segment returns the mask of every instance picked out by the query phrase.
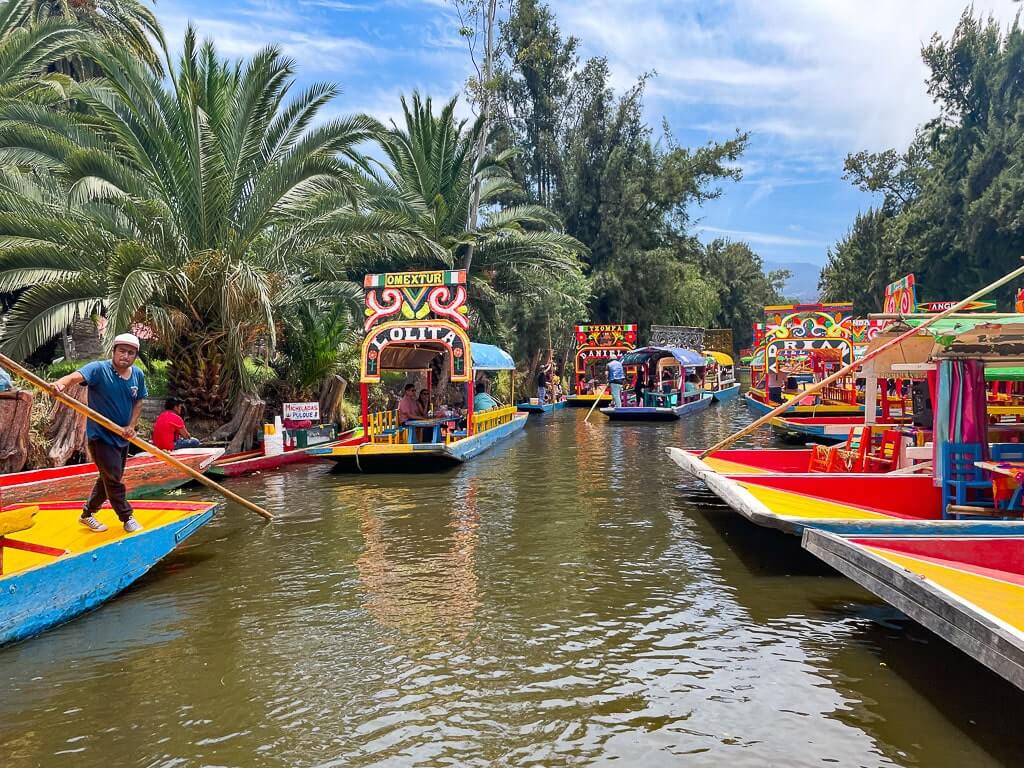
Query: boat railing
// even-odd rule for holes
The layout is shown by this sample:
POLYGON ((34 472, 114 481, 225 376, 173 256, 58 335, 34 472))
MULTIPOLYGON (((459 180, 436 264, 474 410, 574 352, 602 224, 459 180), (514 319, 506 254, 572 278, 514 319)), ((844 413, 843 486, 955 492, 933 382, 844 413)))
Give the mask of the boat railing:
POLYGON ((388 442, 400 443, 405 441, 405 432, 399 428, 398 413, 397 409, 388 411, 375 412, 368 415, 368 423, 367 436, 371 442, 378 441, 386 438, 388 442))
POLYGON ((475 413, 473 416, 473 431, 475 435, 502 425, 511 421, 515 416, 517 412, 516 407, 511 405, 475 413))

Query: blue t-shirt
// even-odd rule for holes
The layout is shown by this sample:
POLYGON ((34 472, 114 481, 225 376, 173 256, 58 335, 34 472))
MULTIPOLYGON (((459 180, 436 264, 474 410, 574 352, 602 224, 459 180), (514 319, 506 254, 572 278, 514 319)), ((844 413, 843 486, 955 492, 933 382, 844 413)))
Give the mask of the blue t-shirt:
MULTIPOLYGON (((144 373, 133 365, 128 379, 124 379, 118 374, 110 360, 90 362, 80 369, 88 389, 88 406, 110 419, 116 424, 125 425, 129 423, 135 403, 148 395, 144 373)), ((128 441, 88 419, 87 424, 87 439, 92 440, 100 440, 119 447, 128 446, 128 441)))
POLYGON ((477 412, 493 409, 498 407, 497 401, 490 395, 485 392, 483 393, 475 394, 473 404, 474 410, 477 412))
POLYGON ((624 368, 621 362, 618 360, 612 359, 607 365, 607 373, 609 382, 621 382, 625 380, 625 375, 624 368))

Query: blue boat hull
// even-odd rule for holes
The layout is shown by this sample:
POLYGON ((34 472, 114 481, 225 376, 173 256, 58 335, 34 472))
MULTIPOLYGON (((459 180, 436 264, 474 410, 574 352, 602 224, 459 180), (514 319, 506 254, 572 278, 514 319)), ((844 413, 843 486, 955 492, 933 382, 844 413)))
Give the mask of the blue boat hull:
POLYGON ((0 577, 0 592, 4 595, 0 606, 0 645, 27 638, 67 621, 104 603, 135 582, 178 545, 212 518, 216 508, 210 508, 173 523, 160 526, 79 554, 60 558, 46 565, 0 577))
POLYGON ((562 400, 555 403, 547 403, 543 405, 539 405, 528 403, 521 403, 517 404, 517 410, 523 412, 541 414, 550 413, 556 410, 562 409, 566 407, 566 401, 562 400))
POLYGON ((712 404, 713 396, 706 392, 701 398, 675 407, 642 407, 600 408, 601 412, 609 419, 615 421, 673 421, 690 414, 706 409, 712 404))
POLYGON ((739 381, 733 385, 724 389, 712 392, 713 398, 714 400, 719 402, 733 399, 739 396, 741 388, 739 381))

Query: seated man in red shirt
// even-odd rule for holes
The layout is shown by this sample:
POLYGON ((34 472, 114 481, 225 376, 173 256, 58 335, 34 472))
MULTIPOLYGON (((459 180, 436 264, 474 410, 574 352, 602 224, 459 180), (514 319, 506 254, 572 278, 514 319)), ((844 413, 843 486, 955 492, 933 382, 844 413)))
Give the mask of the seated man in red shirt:
POLYGON ((165 409, 158 417, 153 428, 153 443, 162 450, 169 451, 177 449, 198 447, 201 441, 191 437, 184 423, 182 416, 184 409, 184 404, 176 398, 170 397, 165 402, 165 409))

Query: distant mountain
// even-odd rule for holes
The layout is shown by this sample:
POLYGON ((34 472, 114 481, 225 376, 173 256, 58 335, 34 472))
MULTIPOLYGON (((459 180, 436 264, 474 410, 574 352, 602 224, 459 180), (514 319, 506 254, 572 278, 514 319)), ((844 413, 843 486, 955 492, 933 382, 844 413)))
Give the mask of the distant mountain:
POLYGON ((811 303, 818 300, 818 283, 821 267, 810 263, 802 262, 778 262, 765 260, 763 269, 766 273, 777 270, 784 269, 789 271, 791 275, 785 286, 784 293, 787 299, 805 303, 811 303))

